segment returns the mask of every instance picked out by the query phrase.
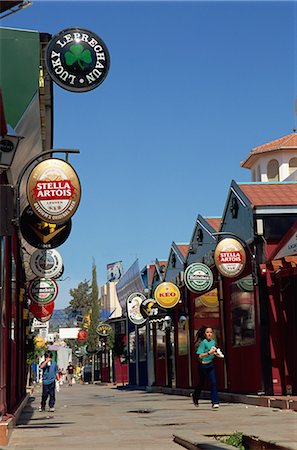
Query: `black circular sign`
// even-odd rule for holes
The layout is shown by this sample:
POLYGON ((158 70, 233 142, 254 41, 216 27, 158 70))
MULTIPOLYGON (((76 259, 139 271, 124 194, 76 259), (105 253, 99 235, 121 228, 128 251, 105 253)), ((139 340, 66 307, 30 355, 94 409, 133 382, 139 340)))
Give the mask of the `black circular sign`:
POLYGON ((109 52, 104 42, 94 33, 88 30, 81 28, 67 28, 54 35, 48 44, 46 52, 46 64, 49 74, 55 83, 67 90, 74 92, 84 92, 89 91, 99 86, 105 79, 109 70, 110 62, 109 52))
POLYGON ((52 249, 58 247, 64 243, 70 234, 71 228, 71 219, 62 224, 54 224, 46 222, 41 219, 35 214, 30 206, 27 206, 21 215, 20 224, 20 230, 25 240, 32 246, 39 249, 52 249))
POLYGON ((0 151, 6 152, 10 152, 14 149, 14 145, 13 142, 7 139, 2 139, 0 143, 0 151))

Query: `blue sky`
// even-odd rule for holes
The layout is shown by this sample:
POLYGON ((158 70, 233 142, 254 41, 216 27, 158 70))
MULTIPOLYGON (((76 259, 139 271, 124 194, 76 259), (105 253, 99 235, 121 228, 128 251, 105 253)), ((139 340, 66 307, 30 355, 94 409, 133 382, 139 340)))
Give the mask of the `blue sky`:
POLYGON ((78 211, 74 214, 71 235, 59 250, 64 260, 66 280, 59 283, 60 292, 55 307, 66 307, 69 301, 69 289, 85 279, 91 279, 92 258, 95 258, 100 286, 106 281, 106 264, 121 259, 126 271, 138 256, 141 267, 157 258, 167 258, 171 242, 189 242, 198 213, 206 217, 222 215, 231 180, 250 181, 250 172, 239 165, 253 147, 290 133, 296 125, 294 106, 296 95, 296 41, 297 6, 295 2, 189 2, 183 1, 57 2, 34 1, 32 6, 2 20, 1 26, 29 29, 55 34, 64 28, 79 26, 92 30, 104 40, 110 52, 111 64, 107 78, 96 90, 82 94, 72 93, 54 86, 54 148, 80 148, 81 154, 70 156, 70 161, 79 175, 82 186, 82 198, 78 211))

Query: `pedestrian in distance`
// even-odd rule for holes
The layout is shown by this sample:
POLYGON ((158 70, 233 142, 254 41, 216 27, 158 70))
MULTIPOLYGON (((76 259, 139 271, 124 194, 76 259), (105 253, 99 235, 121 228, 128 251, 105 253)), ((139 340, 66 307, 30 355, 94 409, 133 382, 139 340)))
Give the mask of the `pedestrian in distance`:
POLYGON ((67 376, 68 386, 72 386, 75 373, 75 369, 71 362, 69 362, 69 366, 68 364, 66 371, 67 376))
POLYGON ((51 351, 46 351, 44 355, 44 360, 39 366, 42 372, 42 391, 41 406, 39 407, 39 411, 45 411, 46 403, 49 396, 49 411, 54 413, 55 400, 55 396, 56 380, 58 380, 58 367, 55 361, 52 360, 53 355, 51 351))
POLYGON ((207 377, 209 378, 211 389, 211 397, 212 407, 215 409, 219 408, 219 402, 217 390, 215 373, 214 360, 215 356, 223 358, 224 356, 220 349, 216 347, 216 344, 213 338, 213 328, 204 326, 198 330, 195 340, 195 344, 198 343, 198 347, 196 353, 198 355, 199 365, 199 382, 194 391, 192 395, 192 401, 197 408, 199 405, 199 399, 207 377))

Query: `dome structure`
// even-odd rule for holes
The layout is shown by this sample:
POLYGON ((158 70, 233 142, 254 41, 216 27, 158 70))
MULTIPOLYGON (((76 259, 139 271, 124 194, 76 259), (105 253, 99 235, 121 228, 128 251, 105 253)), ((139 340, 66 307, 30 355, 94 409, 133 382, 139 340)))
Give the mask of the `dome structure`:
POLYGON ((297 181, 297 134, 295 132, 267 143, 253 148, 247 158, 241 162, 241 167, 251 170, 252 174, 252 181, 259 182, 293 181, 297 181))

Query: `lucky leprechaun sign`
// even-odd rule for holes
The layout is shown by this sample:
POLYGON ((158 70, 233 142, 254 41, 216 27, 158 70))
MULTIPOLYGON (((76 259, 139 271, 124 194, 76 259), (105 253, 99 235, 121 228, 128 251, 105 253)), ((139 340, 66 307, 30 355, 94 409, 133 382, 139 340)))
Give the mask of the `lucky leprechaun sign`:
POLYGON ((77 92, 84 92, 89 91, 99 86, 105 79, 109 70, 110 62, 109 52, 105 44, 99 36, 88 30, 81 28, 68 28, 61 31, 54 36, 48 44, 46 54, 46 64, 48 72, 53 81, 63 88, 70 91, 77 92))

